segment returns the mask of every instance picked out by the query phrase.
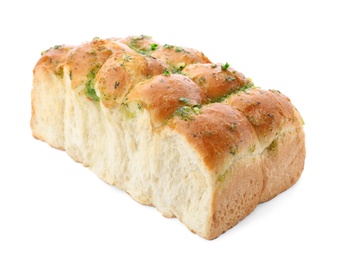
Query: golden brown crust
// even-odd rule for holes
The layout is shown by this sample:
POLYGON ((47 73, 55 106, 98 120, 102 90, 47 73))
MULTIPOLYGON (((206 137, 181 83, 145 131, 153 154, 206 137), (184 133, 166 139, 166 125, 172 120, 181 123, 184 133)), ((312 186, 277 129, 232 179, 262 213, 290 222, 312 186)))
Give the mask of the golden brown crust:
POLYGON ((108 58, 116 51, 131 51, 128 47, 120 43, 115 42, 111 40, 95 39, 90 42, 84 43, 78 46, 71 51, 68 56, 66 62, 69 68, 69 72, 71 73, 71 84, 73 88, 75 88, 89 80, 90 76, 90 72, 94 75, 99 71, 101 67, 108 58))
POLYGON ((37 68, 42 67, 61 77, 63 77, 63 68, 67 55, 73 48, 73 46, 59 45, 57 45, 41 53, 43 55, 42 56, 37 63, 34 69, 34 75, 37 68))
POLYGON ((201 86, 206 95, 210 100, 214 100, 225 95, 232 93, 241 87, 247 84, 251 83, 244 75, 238 72, 231 68, 223 69, 224 64, 211 64, 209 63, 205 64, 199 63, 197 64, 192 64, 185 67, 182 72, 192 79, 195 83, 201 86))
POLYGON ((173 71, 173 72, 177 71, 181 71, 182 69, 188 65, 196 63, 210 63, 210 60, 202 53, 196 50, 189 48, 184 48, 176 46, 165 44, 167 45, 159 46, 151 55, 156 58, 161 60, 169 66, 173 71))
POLYGON ((141 105, 148 109, 154 124, 159 125, 165 120, 171 117, 177 109, 186 105, 187 103, 191 106, 204 103, 205 99, 201 90, 195 83, 185 76, 177 74, 174 74, 170 76, 160 75, 156 76, 142 84, 139 84, 129 96, 129 101, 138 100, 140 101, 141 105))
POLYGON ((269 145, 274 140, 276 136, 285 125, 290 124, 296 119, 294 109, 288 98, 277 91, 263 90, 255 88, 243 91, 231 96, 223 102, 242 112, 253 126, 259 138, 261 145, 265 147, 269 145))
POLYGON ((129 91, 133 89, 135 85, 155 75, 162 74, 167 67, 162 62, 151 57, 144 56, 132 51, 124 52, 126 51, 117 51, 105 63, 96 76, 96 89, 99 93, 103 104, 107 107, 111 107, 117 104, 121 104, 129 91))
POLYGON ((141 36, 131 36, 118 40, 122 43, 128 46, 132 49, 139 53, 144 54, 149 54, 155 50, 156 50, 159 43, 153 40, 152 37, 144 35, 139 35, 141 36))
POLYGON ((186 121, 178 117, 174 118, 170 126, 175 129, 185 137, 194 149, 196 149, 201 156, 209 170, 215 173, 217 170, 222 169, 225 164, 227 164, 237 156, 251 151, 257 145, 257 138, 253 128, 249 122, 243 114, 229 106, 224 104, 215 103, 202 108, 201 113, 186 121))

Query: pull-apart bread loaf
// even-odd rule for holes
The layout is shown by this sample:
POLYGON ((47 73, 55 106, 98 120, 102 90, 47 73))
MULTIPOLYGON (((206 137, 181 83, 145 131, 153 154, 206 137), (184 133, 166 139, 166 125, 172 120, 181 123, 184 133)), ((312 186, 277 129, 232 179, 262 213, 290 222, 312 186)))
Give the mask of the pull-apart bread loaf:
POLYGON ((161 45, 147 36, 114 38, 104 40, 96 38, 78 46, 56 46, 44 52, 35 67, 32 94, 32 111, 31 126, 34 137, 44 141, 56 148, 64 150, 76 161, 90 167, 102 180, 123 190, 139 203, 155 206, 165 217, 177 217, 193 232, 207 239, 214 239, 232 227, 254 210, 258 203, 267 201, 290 187, 298 180, 304 167, 305 153, 305 143, 301 116, 286 96, 275 90, 265 90, 255 87, 252 81, 226 64, 213 63, 202 53, 193 49, 169 45, 161 45))

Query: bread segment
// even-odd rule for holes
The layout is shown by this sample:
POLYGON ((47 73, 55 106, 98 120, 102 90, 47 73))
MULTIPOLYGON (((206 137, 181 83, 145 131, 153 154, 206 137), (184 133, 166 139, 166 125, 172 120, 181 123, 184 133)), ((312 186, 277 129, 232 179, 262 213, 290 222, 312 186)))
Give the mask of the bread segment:
POLYGON ((64 75, 64 64, 68 53, 72 50, 73 46, 61 46, 57 45, 42 53, 42 56, 35 66, 34 70, 33 87, 31 95, 32 105, 32 115, 30 124, 35 138, 42 140, 48 143, 53 147, 64 150, 65 143, 64 128, 65 96, 64 75))
POLYGON ((31 128, 35 138, 42 140, 59 149, 63 149, 75 160, 90 168, 102 180, 123 190, 139 203, 155 206, 165 217, 176 217, 195 233, 207 239, 214 239, 235 225, 252 211, 261 202, 267 201, 296 183, 304 167, 305 153, 305 142, 301 117, 288 98, 279 92, 254 87, 252 81, 226 64, 212 62, 201 52, 188 48, 159 43, 146 36, 131 36, 125 39, 113 38, 104 40, 96 38, 78 46, 55 46, 44 53, 34 69, 31 128))

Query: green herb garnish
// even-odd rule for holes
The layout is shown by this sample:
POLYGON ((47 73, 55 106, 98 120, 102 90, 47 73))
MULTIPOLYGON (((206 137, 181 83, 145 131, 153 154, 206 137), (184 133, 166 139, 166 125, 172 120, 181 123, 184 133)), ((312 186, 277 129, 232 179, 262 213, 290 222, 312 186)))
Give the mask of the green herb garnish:
POLYGON ((157 49, 158 45, 159 44, 153 43, 151 45, 151 50, 153 51, 157 49))
POLYGON ((186 63, 182 62, 183 63, 180 63, 175 66, 170 66, 170 68, 173 74, 181 74, 183 69, 186 67, 186 63))
POLYGON ((169 49, 174 48, 174 46, 173 45, 165 44, 163 46, 164 48, 169 49))
POLYGON ((232 82, 236 80, 236 78, 232 76, 228 76, 225 78, 226 82, 232 82))
POLYGON ((96 73, 101 66, 102 65, 98 65, 86 75, 88 80, 85 86, 84 92, 87 97, 92 100, 96 102, 97 102, 100 100, 96 93, 94 86, 94 84, 96 73))
POLYGON ((170 72, 168 69, 165 69, 163 73, 165 76, 170 76, 171 73, 170 72))
POLYGON ((226 64, 221 66, 221 69, 225 71, 229 68, 230 65, 226 62, 226 64))
POLYGON ((191 106, 186 105, 186 106, 181 107, 176 110, 175 115, 179 116, 182 119, 186 121, 191 119, 196 115, 200 114, 202 112, 200 111, 201 105, 197 105, 191 106))
POLYGON ((152 43, 150 47, 151 48, 144 48, 144 46, 142 44, 142 40, 146 40, 151 39, 151 36, 143 35, 139 35, 141 36, 133 37, 132 37, 130 42, 128 45, 130 48, 134 50, 140 54, 145 55, 149 55, 151 51, 156 49, 157 45, 156 48, 154 44, 152 47, 152 43), (151 49, 154 48, 155 48, 155 49, 151 49))

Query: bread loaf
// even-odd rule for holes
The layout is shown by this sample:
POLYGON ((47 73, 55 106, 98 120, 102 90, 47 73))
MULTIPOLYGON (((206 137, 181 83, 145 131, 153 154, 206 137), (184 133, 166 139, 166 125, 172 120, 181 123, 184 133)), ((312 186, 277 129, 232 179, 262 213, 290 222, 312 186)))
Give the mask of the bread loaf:
POLYGON ((192 231, 207 239, 214 239, 235 225, 252 211, 258 204, 269 200, 290 187, 298 180, 304 167, 305 153, 305 143, 301 116, 286 96, 275 90, 264 90, 254 86, 253 82, 227 64, 213 63, 202 53, 193 49, 165 44, 161 45, 147 36, 104 39, 95 38, 78 46, 55 46, 44 52, 35 67, 32 94, 32 110, 31 125, 33 136, 48 143, 53 147, 64 150, 76 161, 88 167, 104 181, 125 191, 135 200, 143 204, 155 206, 165 217, 176 217, 192 231))

